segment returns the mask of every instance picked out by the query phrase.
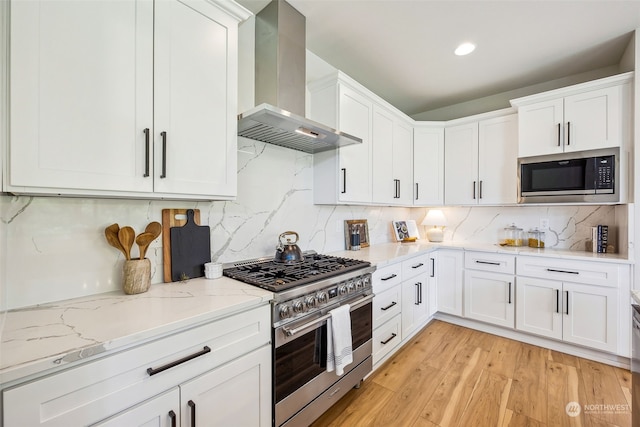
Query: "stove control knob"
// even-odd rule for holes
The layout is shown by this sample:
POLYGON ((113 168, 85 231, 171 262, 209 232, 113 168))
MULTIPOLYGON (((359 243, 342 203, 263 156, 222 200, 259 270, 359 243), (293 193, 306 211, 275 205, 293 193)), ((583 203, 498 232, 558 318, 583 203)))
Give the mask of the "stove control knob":
POLYGON ((316 299, 314 296, 310 296, 305 298, 305 305, 310 309, 315 307, 316 305, 316 299))
POLYGON ((362 279, 358 279, 356 283, 356 288, 359 289, 363 288, 364 287, 364 283, 362 279))
POLYGON ((366 276, 364 277, 363 278, 363 283, 365 287, 369 285, 370 281, 370 276, 366 276))
POLYGON ((290 317, 291 315, 291 310, 289 306, 287 305, 281 305, 279 309, 279 314, 281 319, 285 319, 290 317))
POLYGON ((347 286, 345 285, 340 285, 338 289, 338 294, 341 296, 346 295, 348 291, 347 290, 347 286))
POLYGON ((303 302, 301 301, 297 301, 293 303, 293 312, 297 314, 302 313, 305 311, 303 302))
POLYGON ((318 304, 326 304, 328 301, 328 297, 327 293, 323 291, 323 292, 318 293, 317 297, 316 298, 318 304))
POLYGON ((352 293, 355 292, 356 288, 356 283, 354 281, 350 281, 347 286, 348 290, 348 293, 352 293))

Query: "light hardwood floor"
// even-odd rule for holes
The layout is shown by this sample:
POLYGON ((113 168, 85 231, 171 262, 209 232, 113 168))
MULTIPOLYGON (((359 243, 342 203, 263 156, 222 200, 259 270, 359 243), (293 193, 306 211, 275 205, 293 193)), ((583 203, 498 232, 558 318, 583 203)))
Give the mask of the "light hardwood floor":
POLYGON ((402 349, 364 381, 361 388, 350 392, 312 425, 313 427, 334 426, 413 426, 417 427, 450 426, 589 426, 606 427, 631 425, 631 375, 629 371, 550 350, 434 320, 402 349), (577 401, 580 412, 578 416, 568 416, 567 404, 577 401))

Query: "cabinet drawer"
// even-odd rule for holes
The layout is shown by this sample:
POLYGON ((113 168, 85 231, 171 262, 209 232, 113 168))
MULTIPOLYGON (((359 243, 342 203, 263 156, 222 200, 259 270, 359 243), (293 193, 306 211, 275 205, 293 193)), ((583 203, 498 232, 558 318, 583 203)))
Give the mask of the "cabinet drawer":
POLYGON ((480 252, 465 252, 465 269, 470 269, 509 274, 514 274, 515 270, 515 256, 509 255, 480 252))
POLYGON ((546 279, 611 287, 618 287, 618 280, 619 272, 618 265, 614 264, 598 262, 592 262, 536 257, 519 256, 517 263, 517 275, 522 276, 536 277, 546 279))
POLYGON ((375 328, 383 324, 401 312, 401 286, 398 285, 379 293, 376 293, 373 303, 373 327, 375 328))
POLYGON ((3 391, 4 425, 28 425, 65 426, 95 423, 225 363, 268 343, 270 339, 270 306, 267 305, 170 335, 65 371, 3 391), (148 373, 149 368, 157 369, 190 356, 196 357, 155 374, 148 373))
POLYGON ((418 275, 425 272, 430 272, 430 267, 429 254, 424 254, 426 255, 421 255, 402 262, 402 276, 403 280, 405 280, 418 275))
POLYGON ((399 314, 381 327, 373 331, 373 363, 374 365, 384 358, 389 353, 393 350, 400 344, 402 339, 401 334, 401 317, 399 314))
POLYGON ((402 281, 402 263, 398 263, 392 265, 386 266, 375 271, 372 276, 374 293, 382 292, 398 284, 402 281))

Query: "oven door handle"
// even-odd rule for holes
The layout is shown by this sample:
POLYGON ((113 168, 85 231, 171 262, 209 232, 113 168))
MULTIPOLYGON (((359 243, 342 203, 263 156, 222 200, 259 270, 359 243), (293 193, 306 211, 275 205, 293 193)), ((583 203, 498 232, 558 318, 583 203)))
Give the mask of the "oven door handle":
MULTIPOLYGON (((299 327, 291 329, 285 326, 282 327, 282 330, 287 337, 290 337, 295 335, 314 326, 319 323, 323 322, 331 317, 330 312, 318 318, 299 327)), ((350 307, 351 310, 356 309, 369 302, 373 299, 375 295, 371 294, 366 296, 350 307)))

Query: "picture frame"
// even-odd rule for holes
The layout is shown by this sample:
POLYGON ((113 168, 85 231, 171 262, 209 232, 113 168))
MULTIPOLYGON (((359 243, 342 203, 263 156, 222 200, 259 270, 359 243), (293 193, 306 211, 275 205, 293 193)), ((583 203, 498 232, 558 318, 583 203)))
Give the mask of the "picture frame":
POLYGON ((406 239, 420 239, 419 231, 415 220, 393 220, 392 223, 392 227, 395 239, 400 242, 406 239))
POLYGON ((366 219, 358 219, 354 220, 344 220, 345 228, 345 245, 347 250, 351 250, 351 241, 350 237, 352 232, 357 229, 360 231, 360 247, 369 247, 369 238, 368 223, 366 219))

